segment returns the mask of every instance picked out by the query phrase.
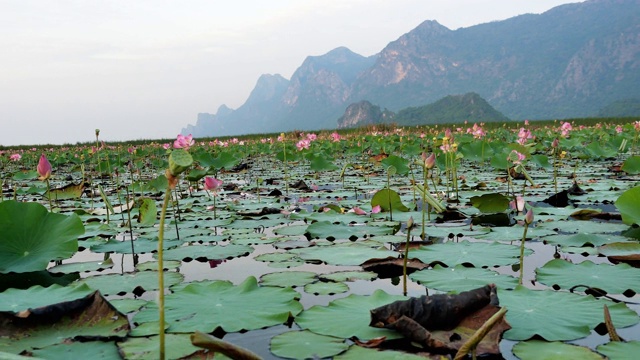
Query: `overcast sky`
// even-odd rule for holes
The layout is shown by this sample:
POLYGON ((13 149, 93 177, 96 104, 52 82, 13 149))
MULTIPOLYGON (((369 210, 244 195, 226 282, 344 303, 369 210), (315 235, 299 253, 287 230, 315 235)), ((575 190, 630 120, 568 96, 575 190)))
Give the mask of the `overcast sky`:
POLYGON ((198 112, 215 113, 222 103, 235 109, 244 103, 260 75, 278 73, 288 79, 308 55, 321 55, 339 46, 344 46, 366 57, 377 53, 387 44, 426 20, 434 20, 451 29, 455 29, 507 18, 526 13, 541 13, 561 4, 580 1, 544 0, 371 0, 190 0, 186 1, 154 0, 124 0, 120 1, 92 0, 0 0, 0 145, 74 143, 95 140, 94 129, 101 129, 101 139, 108 140, 174 138, 185 125, 195 123, 198 112))

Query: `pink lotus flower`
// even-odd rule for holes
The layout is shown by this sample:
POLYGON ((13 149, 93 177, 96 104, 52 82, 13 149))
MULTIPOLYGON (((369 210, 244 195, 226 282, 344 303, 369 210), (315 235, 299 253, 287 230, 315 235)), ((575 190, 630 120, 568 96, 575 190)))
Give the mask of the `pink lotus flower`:
POLYGON ((524 211, 525 203, 524 199, 523 197, 518 195, 515 200, 514 200, 509 203, 510 207, 511 208, 520 212, 524 211))
POLYGON ((532 139, 534 137, 533 136, 529 130, 524 128, 519 129, 518 138, 517 142, 522 145, 525 145, 528 139, 532 139))
POLYGON ((335 142, 339 142, 341 140, 341 136, 337 132, 333 132, 331 135, 332 141, 335 142))
POLYGON ((352 209, 355 214, 358 215, 367 215, 368 213, 360 208, 356 206, 355 205, 352 209))
POLYGON ((313 133, 308 133, 306 136, 306 138, 310 141, 315 141, 317 139, 317 135, 313 133))
POLYGON ((9 157, 10 161, 19 161, 21 159, 21 155, 18 153, 14 153, 16 154, 13 154, 9 157))
POLYGON ((309 149, 311 141, 307 139, 301 139, 296 145, 297 149, 300 151, 304 149, 309 149))
POLYGON ((515 150, 511 150, 513 151, 508 155, 507 160, 513 162, 513 164, 521 164, 526 158, 527 157, 523 154, 515 150))
POLYGON ((52 166, 51 165, 44 154, 42 154, 39 160, 39 162, 37 166, 37 171, 39 175, 39 179, 42 180, 46 180, 50 178, 52 170, 52 166))
POLYGON ((531 207, 527 212, 525 216, 525 222, 526 224, 530 224, 533 223, 534 219, 534 215, 533 210, 531 207))
POLYGON ((563 137, 567 137, 570 131, 573 129, 571 124, 568 122, 562 122, 561 129, 561 134, 563 137))
POLYGON ((616 129, 616 133, 620 134, 621 132, 622 134, 623 130, 622 126, 618 125, 617 127, 616 125, 615 131, 616 129))
POLYGON ((428 169, 432 169, 435 165, 436 160, 435 155, 434 153, 431 153, 428 157, 425 152, 424 154, 423 152, 422 156, 424 163, 425 167, 428 169))
POLYGON ((204 180, 205 184, 204 186, 206 190, 211 191, 215 194, 216 193, 218 188, 222 185, 223 182, 221 180, 213 178, 214 177, 205 177, 204 180))
POLYGON ((372 214, 376 214, 381 212, 381 208, 380 205, 377 205, 373 207, 371 211, 372 214))
POLYGON ((172 146, 171 145, 170 143, 166 143, 162 145, 163 149, 167 150, 168 149, 172 146))
POLYGON ((178 149, 179 148, 186 150, 190 150, 188 149, 196 143, 193 139, 191 134, 185 136, 181 134, 179 134, 174 142, 173 147, 178 149))

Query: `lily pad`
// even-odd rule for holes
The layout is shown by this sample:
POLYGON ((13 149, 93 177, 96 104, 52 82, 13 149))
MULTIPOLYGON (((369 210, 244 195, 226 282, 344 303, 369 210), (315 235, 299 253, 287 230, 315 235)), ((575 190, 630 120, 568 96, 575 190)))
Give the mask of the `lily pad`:
POLYGON ((542 267, 536 270, 538 281, 549 286, 557 286, 564 289, 568 289, 577 285, 584 285, 604 290, 606 292, 612 294, 620 294, 630 292, 635 295, 636 290, 640 289, 640 269, 636 269, 626 264, 612 265, 604 263, 596 264, 588 260, 576 264, 560 259, 555 259, 548 262, 542 267))
POLYGON ((36 357, 40 357, 44 359, 53 360, 83 359, 110 360, 119 360, 122 358, 118 351, 118 348, 114 342, 91 341, 89 342, 76 342, 53 345, 40 349, 32 350, 31 353, 36 357))
POLYGON ((618 342, 620 341, 611 342, 598 346, 597 349, 599 352, 605 355, 610 359, 615 360, 634 360, 637 358, 637 354, 640 353, 640 341, 636 340, 626 342, 618 342))
POLYGON ((264 286, 291 287, 297 287, 306 285, 317 280, 317 276, 315 273, 306 271, 287 271, 283 272, 279 272, 266 274, 260 277, 260 284, 264 286))
POLYGON ((640 261, 640 244, 636 242, 615 242, 598 247, 598 252, 602 255, 607 256, 610 260, 619 261, 624 261, 633 262, 640 261))
POLYGON ((51 213, 43 206, 37 203, 24 203, 10 200, 0 202, 0 273, 37 271, 46 269, 50 261, 63 259, 71 257, 78 249, 78 237, 84 233, 84 226, 76 214, 66 215, 51 213))
POLYGON ((530 359, 541 360, 570 359, 599 360, 603 359, 602 356, 585 347, 568 344, 560 342, 549 342, 538 340, 531 340, 524 342, 520 342, 514 346, 512 351, 519 359, 526 360, 530 359))
POLYGON ((376 349, 365 348, 357 345, 353 345, 345 352, 334 357, 335 360, 359 360, 363 359, 372 360, 424 360, 426 357, 399 351, 394 351, 390 350, 384 351, 380 351, 376 349))
POLYGON ((633 240, 619 235, 607 234, 600 234, 578 233, 579 234, 561 235, 557 235, 547 236, 542 239, 547 243, 560 245, 564 248, 573 246, 577 247, 592 246, 598 246, 610 243, 617 242, 629 241, 633 240))
POLYGON ((298 249, 294 249, 290 251, 292 253, 307 261, 322 261, 334 265, 351 265, 356 266, 361 264, 370 259, 381 259, 398 255, 398 253, 382 248, 373 248, 355 243, 341 243, 328 246, 320 246, 298 249))
POLYGON ((77 262, 58 265, 48 269, 49 272, 54 273, 72 273, 79 272, 100 271, 111 268, 114 265, 113 260, 109 258, 109 259, 102 261, 81 262, 77 262))
POLYGON ((341 282, 329 282, 319 281, 312 283, 306 284, 304 287, 304 291, 309 294, 320 295, 331 295, 343 293, 347 292, 349 290, 349 286, 341 282))
POLYGON ((272 353, 277 356, 286 358, 299 359, 324 358, 332 357, 348 349, 349 345, 345 343, 344 339, 323 335, 316 334, 310 331, 305 330, 303 331, 292 331, 283 333, 272 338, 270 348, 272 353))
POLYGON ((333 224, 329 222, 324 221, 320 222, 316 222, 308 226, 307 232, 311 238, 318 238, 331 240, 340 239, 346 239, 355 240, 359 238, 365 238, 369 236, 380 235, 387 235, 395 233, 396 231, 393 227, 358 225, 349 225, 341 223, 337 224, 333 224))
POLYGON ((469 199, 472 205, 478 209, 483 213, 499 213, 505 211, 509 206, 510 199, 505 196, 499 193, 491 193, 487 194, 484 194, 480 196, 474 196, 469 199))
POLYGON ((30 309, 40 308, 51 304, 68 302, 85 297, 94 292, 95 290, 86 285, 62 286, 55 284, 48 287, 36 286, 24 290, 18 289, 8 289, 0 293, 0 312, 7 312, 18 313, 30 309))
POLYGON ((388 189, 382 189, 375 193, 375 194, 371 200, 371 207, 379 206, 383 211, 388 212, 392 209, 397 211, 406 212, 410 210, 403 204, 399 194, 396 191, 388 189))
POLYGON ((320 306, 316 305, 304 311, 295 318, 295 322, 303 329, 309 330, 315 333, 343 338, 350 338, 354 336, 362 340, 367 339, 372 339, 385 336, 389 339, 401 338, 400 334, 394 331, 385 329, 370 327, 370 310, 397 300, 405 300, 405 297, 390 295, 381 290, 375 290, 372 295, 365 296, 352 294, 346 297, 330 302, 328 306, 320 306))
MULTIPOLYGON (((167 359, 175 359, 186 358, 193 355, 196 359, 213 359, 214 353, 206 351, 199 347, 192 345, 190 338, 190 334, 165 334, 165 355, 167 359)), ((159 339, 157 335, 152 337, 143 337, 129 338, 125 341, 117 344, 126 359, 134 360, 155 359, 159 359, 159 339)))
POLYGON ((250 254, 253 250, 251 246, 231 244, 225 246, 215 245, 201 245, 183 246, 166 250, 164 252, 164 259, 171 260, 205 259, 207 260, 224 259, 229 259, 250 254))
MULTIPOLYGON (((99 289, 104 295, 110 295, 130 293, 138 289, 142 289, 146 291, 158 290, 158 273, 154 271, 145 271, 142 272, 119 274, 96 275, 80 280, 80 284, 87 284, 90 288, 99 289)), ((164 275, 164 282, 166 287, 179 283, 184 280, 184 275, 174 272, 166 272, 164 275)))
POLYGON ((500 274, 491 270, 479 268, 469 268, 462 265, 457 265, 454 267, 446 268, 436 264, 433 269, 429 269, 417 271, 409 275, 411 279, 425 286, 425 287, 447 292, 459 292, 471 290, 492 283, 496 284, 498 288, 505 289, 513 289, 518 284, 518 280, 514 277, 500 274))
POLYGON ((338 282, 348 281, 363 280, 374 280, 377 276, 376 272, 364 271, 339 271, 334 273, 323 274, 319 275, 320 279, 338 282))
POLYGON ((513 328, 504 334, 505 338, 511 340, 527 340, 537 335, 548 341, 562 341, 579 339, 590 334, 591 330, 603 321, 603 304, 608 306, 613 320, 614 326, 618 328, 634 325, 640 320, 637 313, 631 310, 623 303, 614 304, 610 301, 598 300, 593 297, 564 292, 557 292, 549 290, 531 290, 519 285, 515 290, 505 291, 499 289, 499 297, 501 305, 509 309, 506 318, 513 328))
MULTIPOLYGON (((209 333, 220 327, 227 332, 235 332, 243 330, 252 330, 284 323, 292 316, 297 315, 302 309, 302 305, 296 300, 301 294, 290 288, 266 287, 259 287, 254 277, 248 277, 244 282, 236 286, 227 281, 209 281, 195 282, 177 285, 170 289, 174 292, 165 296, 165 302, 166 321, 170 326, 167 332, 174 333, 191 332, 198 330, 209 333)), ((135 323, 141 323, 157 321, 158 313, 157 305, 153 302, 134 317, 135 323)))
MULTIPOLYGON (((454 266, 458 264, 469 264, 476 267, 492 267, 516 264, 519 260, 520 249, 520 245, 509 245, 496 242, 489 243, 479 242, 471 242, 464 240, 458 243, 452 242, 423 246, 418 249, 410 251, 409 257, 417 259, 426 264, 443 264, 449 266, 454 266)), ((530 255, 533 251, 529 249, 525 249, 525 255, 530 255)))

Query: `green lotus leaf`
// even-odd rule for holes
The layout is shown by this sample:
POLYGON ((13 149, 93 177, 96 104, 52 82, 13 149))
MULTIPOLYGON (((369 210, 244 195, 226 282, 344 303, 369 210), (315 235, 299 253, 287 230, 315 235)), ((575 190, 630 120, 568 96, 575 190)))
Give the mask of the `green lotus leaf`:
POLYGON ((568 359, 600 360, 604 358, 587 347, 585 347, 567 344, 560 342, 549 342, 538 340, 532 340, 524 342, 520 342, 513 347, 512 351, 519 359, 526 360, 545 360, 568 359))
POLYGON ((377 235, 387 235, 395 233, 397 231, 393 227, 383 226, 357 225, 349 225, 341 223, 337 224, 333 224, 327 221, 319 221, 311 224, 307 227, 307 233, 310 238, 318 238, 331 240, 340 239, 346 239, 355 240, 359 238, 364 238, 377 235))
MULTIPOLYGON (((159 359, 159 336, 153 336, 151 337, 142 337, 128 338, 123 342, 118 342, 117 344, 125 359, 136 360, 155 359, 159 359)), ((165 334, 165 357, 168 359, 174 359, 189 358, 189 356, 194 356, 194 358, 209 358, 197 356, 205 352, 202 348, 194 346, 191 342, 190 338, 190 334, 165 334)))
POLYGON ((640 203, 640 186, 637 186, 626 191, 621 194, 615 202, 615 205, 618 209, 622 217, 622 221, 627 225, 638 224, 640 225, 640 206, 637 205, 640 203))
MULTIPOLYGON (((158 247, 158 243, 157 238, 153 239, 144 237, 140 237, 134 240, 132 245, 127 236, 127 240, 123 241, 112 239, 106 241, 102 240, 94 241, 90 247, 90 251, 97 253, 109 253, 128 254, 132 254, 132 246, 135 254, 143 254, 157 251, 158 247)), ((183 241, 175 239, 165 239, 163 242, 163 249, 169 249, 182 245, 183 241)))
MULTIPOLYGON (((478 239, 484 239, 494 241, 520 241, 522 238, 524 230, 524 226, 513 225, 515 226, 501 227, 491 227, 490 232, 477 236, 478 239)), ((529 226, 527 233, 527 239, 534 239, 540 237, 557 234, 555 231, 537 226, 533 227, 529 226)))
POLYGON ((297 258, 297 256, 293 254, 289 253, 281 252, 277 252, 279 253, 266 253, 258 255, 254 257, 254 260, 258 261, 269 262, 284 262, 291 261, 297 258))
MULTIPOLYGON (((253 330, 284 323, 292 316, 297 314, 302 310, 302 306, 297 300, 301 294, 290 288, 268 287, 259 287, 254 277, 249 277, 239 285, 234 285, 228 281, 207 281, 179 284, 170 288, 173 292, 165 297, 166 322, 170 325, 167 332, 174 333, 192 332, 198 330, 209 333, 220 327, 227 332, 235 332, 243 330, 253 330)), ((134 317, 135 323, 142 323, 157 321, 158 313, 157 304, 151 303, 134 317)))
POLYGON ((336 170, 339 167, 334 163, 334 159, 324 153, 316 154, 312 153, 310 157, 306 157, 310 162, 310 169, 316 172, 336 170))
MULTIPOLYGON (((635 292, 640 290, 640 270, 625 264, 612 265, 604 263, 596 264, 588 260, 576 264, 560 259, 553 259, 540 268, 536 270, 537 275, 536 280, 548 286, 558 286, 564 289, 569 289, 577 285, 584 285, 604 290, 608 293, 613 294, 620 294, 630 291, 635 292)), ((578 291, 584 291, 584 288, 579 288, 578 291)))
POLYGON ((138 310, 144 306, 149 302, 141 299, 121 298, 123 299, 116 299, 110 300, 111 305, 112 305, 119 311, 124 314, 127 314, 138 310))
MULTIPOLYGON (((217 245, 199 245, 183 246, 166 250, 164 252, 164 259, 171 260, 200 259, 214 260, 219 259, 229 259, 247 255, 253 252, 253 248, 245 245, 240 245, 230 244, 225 246, 217 245)), ((158 256, 155 253, 154 257, 158 256)))
POLYGON ((381 290, 375 290, 372 295, 351 295, 331 302, 326 306, 320 306, 316 305, 304 311, 295 318, 295 322, 303 329, 309 330, 315 333, 342 338, 350 338, 355 336, 362 340, 372 339, 385 336, 389 339, 396 339, 402 337, 400 333, 390 330, 379 328, 370 327, 370 310, 397 300, 405 300, 406 297, 390 295, 381 290))
MULTIPOLYGON (((0 312, 0 324, 4 324, 0 330, 0 348, 8 352, 18 353, 46 347, 50 345, 65 343, 69 339, 79 336, 105 339, 115 337, 125 337, 129 330, 129 323, 126 316, 118 311, 97 291, 92 291, 89 295, 79 298, 66 300, 58 303, 51 303, 46 306, 34 309, 30 309, 28 313, 16 316, 11 312, 0 312), (52 312, 56 316, 51 316, 52 312)), ((42 293, 43 289, 35 289, 32 293, 28 290, 22 290, 25 297, 42 296, 43 299, 53 300, 42 293)), ((62 290, 55 290, 54 293, 62 290)))
POLYGON ((96 271, 100 271, 111 268, 114 264, 112 259, 110 258, 103 261, 77 262, 69 263, 58 265, 48 269, 49 272, 54 273, 67 273, 96 271))
POLYGON ((84 189, 84 183, 75 184, 71 183, 60 188, 51 189, 44 194, 45 199, 50 197, 52 201, 54 200, 58 201, 72 199, 76 199, 81 197, 83 193, 84 189))
POLYGON ((394 251, 387 250, 383 248, 374 248, 356 243, 342 243, 329 246, 320 246, 298 249, 294 249, 290 251, 292 253, 307 261, 322 261, 334 265, 351 265, 356 266, 361 264, 370 259, 383 259, 391 256, 395 257, 399 254, 394 251))
POLYGON ((459 292, 471 290, 494 282, 498 288, 505 289, 513 289, 519 283, 517 278, 507 275, 503 275, 491 270, 479 268, 469 268, 462 265, 457 265, 454 267, 446 268, 436 264, 433 269, 429 269, 417 271, 409 275, 411 279, 429 288, 435 289, 446 292, 459 292))
POLYGON ((386 170, 391 167, 395 168, 395 173, 399 175, 406 175, 409 171, 408 160, 402 158, 395 155, 390 155, 381 161, 381 163, 386 170))
POLYGON ((263 286, 292 287, 297 287, 306 285, 317 280, 317 276, 315 273, 306 271, 286 271, 284 272, 279 272, 266 274, 260 277, 260 284, 263 286))
MULTIPOLYGON (((552 222, 537 224, 534 229, 553 231, 559 231, 567 233, 598 234, 618 233, 629 228, 622 223, 586 221, 555 221, 557 222, 552 222)), ((529 231, 533 230, 529 227, 529 231)), ((538 236, 544 236, 543 234, 538 236)))
POLYGON ((347 292, 349 290, 349 286, 343 283, 339 282, 326 282, 321 281, 317 282, 304 285, 304 291, 309 294, 320 295, 331 295, 343 293, 347 292))
POLYGON ((574 247, 595 246, 600 246, 606 244, 617 242, 631 241, 632 239, 623 236, 611 234, 600 234, 578 233, 579 234, 564 235, 556 235, 546 236, 543 238, 546 243, 553 244, 557 244, 562 246, 563 250, 567 247, 576 246, 574 247))
POLYGON ((483 213, 500 213, 505 211, 509 206, 510 199, 503 195, 499 193, 490 193, 488 194, 484 194, 480 196, 474 196, 469 199, 472 205, 483 213))
MULTIPOLYGON (((138 263, 134 268, 138 271, 158 271, 158 261, 146 261, 148 262, 138 263)), ((181 266, 182 262, 175 260, 163 260, 163 270, 176 270, 181 266)))
POLYGON ((337 272, 323 274, 319 275, 320 279, 325 280, 337 282, 363 280, 369 281, 373 280, 377 278, 377 274, 375 272, 365 271, 339 271, 337 272))
POLYGON ((410 210, 403 204, 399 194, 395 191, 390 189, 381 189, 375 193, 371 200, 371 207, 380 206, 381 209, 386 212, 389 212, 391 208, 397 211, 406 212, 410 210))
POLYGON ((63 259, 71 257, 78 249, 78 237, 84 233, 84 226, 76 214, 65 215, 48 212, 45 207, 37 203, 24 203, 11 200, 0 202, 0 273, 37 271, 46 269, 50 261, 63 259))
POLYGON ((548 341, 563 341, 579 339, 590 334, 592 329, 603 321, 603 307, 605 303, 609 308, 615 328, 620 328, 634 325, 639 322, 638 314, 629 308, 623 303, 618 303, 572 293, 547 290, 531 290, 519 285, 515 290, 506 290, 498 289, 500 304, 508 309, 506 319, 513 328, 504 333, 504 338, 511 340, 526 340, 538 335, 548 341))
POLYGON ((290 226, 285 226, 274 229, 274 234, 279 235, 294 236, 299 235, 303 235, 306 231, 308 226, 304 225, 292 225, 290 226))
POLYGON ((631 175, 640 174, 640 156, 634 155, 636 156, 631 156, 625 160, 623 164, 622 165, 621 170, 631 175))
POLYGON ((143 226, 152 226, 155 224, 157 215, 157 208, 156 204, 154 200, 150 198, 141 198, 139 206, 139 214, 138 223, 143 226))
POLYGON ((92 341, 88 342, 76 342, 60 344, 49 346, 42 349, 37 349, 30 352, 35 356, 50 360, 86 359, 107 360, 118 360, 122 359, 118 351, 118 348, 114 342, 92 341))
POLYGON ((634 242, 616 242, 597 247, 599 254, 606 256, 609 258, 616 259, 622 261, 636 261, 640 260, 640 243, 634 242))
POLYGON ((290 331, 277 335, 271 339, 270 345, 270 349, 273 354, 280 357, 296 359, 329 358, 347 350, 349 346, 345 343, 344 339, 323 335, 316 334, 307 330, 303 331, 290 331))
MULTIPOLYGON (((145 271, 133 273, 100 275, 92 276, 85 278, 79 281, 80 284, 87 284, 90 288, 99 289, 104 295, 111 295, 129 293, 133 292, 138 287, 146 291, 158 290, 158 273, 154 271, 145 271)), ((164 283, 166 287, 179 283, 185 278, 183 274, 172 272, 166 272, 164 275, 164 283)))
POLYGON ((41 270, 41 271, 18 273, 0 274, 0 292, 4 291, 11 288, 20 289, 27 289, 34 286, 48 287, 54 284, 62 286, 66 286, 80 279, 79 273, 61 274, 53 274, 46 270, 41 270))
MULTIPOLYGON (((449 242, 427 246, 423 246, 410 252, 409 257, 417 259, 426 264, 431 264, 440 263, 449 266, 454 266, 458 264, 470 264, 476 267, 493 267, 498 266, 511 265, 519 262, 520 246, 503 244, 496 242, 489 243, 479 242, 471 242, 464 240, 460 242, 449 242)), ((525 249, 525 255, 529 255, 534 252, 529 249, 525 249)))
POLYGON ((0 293, 0 311, 16 313, 30 309, 40 308, 51 304, 67 302, 85 297, 96 290, 86 285, 63 286, 55 284, 48 287, 34 286, 27 289, 9 289, 0 293))
POLYGON ((598 346, 597 349, 599 352, 605 355, 610 359, 615 360, 634 360, 637 358, 637 354, 640 353, 640 341, 636 340, 625 342, 614 341, 598 346))
POLYGON ((365 348, 357 345, 353 345, 345 352, 334 357, 333 360, 359 360, 363 359, 372 360, 424 360, 426 357, 399 351, 391 351, 393 350, 380 351, 376 349, 365 348))

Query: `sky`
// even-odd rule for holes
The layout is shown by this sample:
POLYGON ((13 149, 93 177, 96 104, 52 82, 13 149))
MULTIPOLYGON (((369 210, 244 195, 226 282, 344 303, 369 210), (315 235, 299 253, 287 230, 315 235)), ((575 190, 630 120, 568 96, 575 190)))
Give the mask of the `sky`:
POLYGON ((173 138, 188 124, 195 124, 198 112, 215 113, 222 103, 235 109, 245 102, 261 74, 279 74, 288 79, 307 57, 321 55, 342 45, 364 56, 376 54, 388 44, 426 20, 435 20, 452 30, 529 13, 539 14, 561 4, 581 2, 556 0, 195 0, 182 1, 161 0, 0 0, 0 146, 50 144, 71 144, 95 141, 95 129, 100 129, 100 139, 110 141, 173 138))

